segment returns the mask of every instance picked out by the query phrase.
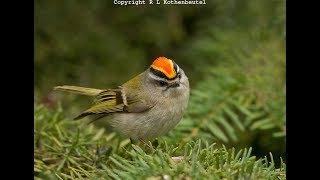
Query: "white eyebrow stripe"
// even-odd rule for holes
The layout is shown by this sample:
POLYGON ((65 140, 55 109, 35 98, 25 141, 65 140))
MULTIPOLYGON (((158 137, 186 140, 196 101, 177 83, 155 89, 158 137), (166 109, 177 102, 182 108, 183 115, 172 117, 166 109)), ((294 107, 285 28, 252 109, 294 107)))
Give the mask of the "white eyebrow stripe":
POLYGON ((163 78, 157 76, 152 73, 149 73, 150 78, 160 81, 164 81, 170 83, 176 81, 175 79, 171 80, 170 80, 163 78))
POLYGON ((165 79, 157 76, 152 73, 149 73, 149 75, 152 79, 161 80, 165 80, 165 79))

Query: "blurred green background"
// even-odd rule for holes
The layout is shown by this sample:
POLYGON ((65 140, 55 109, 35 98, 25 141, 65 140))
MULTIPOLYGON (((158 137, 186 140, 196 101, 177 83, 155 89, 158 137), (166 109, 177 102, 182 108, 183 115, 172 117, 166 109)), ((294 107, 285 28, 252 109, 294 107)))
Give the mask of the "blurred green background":
POLYGON ((276 161, 280 155, 285 161, 286 115, 286 0, 262 0, 258 1, 242 0, 218 0, 206 1, 207 5, 156 5, 124 6, 114 5, 112 1, 100 1, 96 0, 86 1, 52 1, 48 0, 35 2, 35 18, 34 101, 53 107, 60 101, 68 117, 73 118, 91 103, 91 98, 64 93, 52 92, 53 87, 59 85, 72 85, 99 88, 108 88, 118 86, 146 69, 154 59, 160 56, 165 56, 174 60, 188 75, 191 85, 191 94, 188 112, 177 128, 164 137, 168 142, 180 143, 193 139, 202 139, 208 142, 216 142, 227 146, 240 148, 252 146, 254 155, 260 157, 272 152, 276 161))

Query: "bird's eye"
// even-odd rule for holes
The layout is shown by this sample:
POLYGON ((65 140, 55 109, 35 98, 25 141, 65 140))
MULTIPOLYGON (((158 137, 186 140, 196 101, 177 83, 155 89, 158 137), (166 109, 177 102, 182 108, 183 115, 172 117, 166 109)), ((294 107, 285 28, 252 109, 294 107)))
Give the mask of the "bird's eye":
POLYGON ((178 74, 178 78, 181 79, 181 74, 178 74))
POLYGON ((167 82, 163 81, 159 81, 159 85, 162 87, 167 85, 167 82))

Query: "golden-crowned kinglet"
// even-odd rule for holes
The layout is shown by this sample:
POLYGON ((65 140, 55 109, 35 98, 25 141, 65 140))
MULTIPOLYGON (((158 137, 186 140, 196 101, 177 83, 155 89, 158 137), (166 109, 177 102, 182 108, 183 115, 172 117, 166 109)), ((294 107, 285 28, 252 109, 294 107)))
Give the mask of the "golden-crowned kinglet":
POLYGON ((189 81, 183 70, 172 60, 165 57, 158 57, 147 70, 133 78, 117 88, 104 90, 72 86, 57 86, 55 89, 91 96, 95 96, 93 105, 74 119, 80 119, 89 115, 95 115, 94 121, 105 116, 109 118, 109 122, 115 131, 132 140, 139 140, 143 142, 150 140, 166 133, 177 125, 181 119, 187 107, 189 96, 189 81))

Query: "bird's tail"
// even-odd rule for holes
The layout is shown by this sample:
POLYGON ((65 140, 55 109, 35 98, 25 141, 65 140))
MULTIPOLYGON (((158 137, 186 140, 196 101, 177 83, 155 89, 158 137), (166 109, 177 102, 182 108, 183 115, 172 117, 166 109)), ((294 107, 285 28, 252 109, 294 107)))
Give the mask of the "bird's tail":
POLYGON ((91 96, 95 96, 99 94, 99 93, 103 91, 104 90, 98 89, 90 88, 74 86, 57 86, 53 88, 55 89, 53 90, 59 90, 72 93, 84 95, 91 96))

